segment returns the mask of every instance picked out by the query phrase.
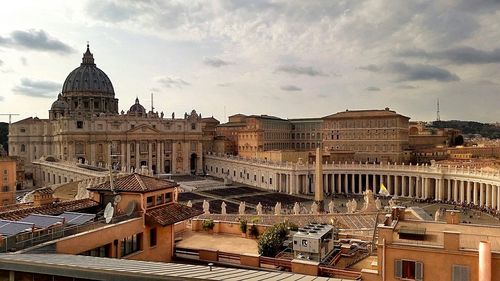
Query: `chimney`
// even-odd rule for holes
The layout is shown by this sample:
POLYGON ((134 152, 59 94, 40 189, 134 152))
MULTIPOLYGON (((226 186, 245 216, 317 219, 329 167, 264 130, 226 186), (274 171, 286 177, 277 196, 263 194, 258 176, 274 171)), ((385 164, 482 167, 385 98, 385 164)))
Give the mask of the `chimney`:
POLYGON ((401 206, 394 206, 391 211, 392 219, 393 220, 404 220, 405 216, 405 207, 401 206))
POLYGON ((54 203, 53 193, 52 189, 48 187, 46 187, 34 191, 33 196, 33 207, 37 207, 54 203))

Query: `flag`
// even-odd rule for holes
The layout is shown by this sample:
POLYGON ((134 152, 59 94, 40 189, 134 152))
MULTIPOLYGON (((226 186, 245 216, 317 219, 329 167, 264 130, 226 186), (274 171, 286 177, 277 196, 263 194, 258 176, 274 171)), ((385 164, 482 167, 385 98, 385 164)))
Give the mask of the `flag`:
POLYGON ((379 194, 383 196, 388 196, 390 195, 387 189, 384 185, 385 184, 381 183, 380 188, 379 194))

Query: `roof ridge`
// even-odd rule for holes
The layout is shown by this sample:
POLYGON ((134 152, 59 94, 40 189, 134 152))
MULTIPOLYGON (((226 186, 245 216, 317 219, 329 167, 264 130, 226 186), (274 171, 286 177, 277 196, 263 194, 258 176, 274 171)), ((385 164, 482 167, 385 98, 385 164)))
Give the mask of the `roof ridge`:
POLYGON ((146 191, 147 189, 141 177, 140 178, 140 174, 135 173, 136 178, 138 182, 142 189, 142 190, 146 191))

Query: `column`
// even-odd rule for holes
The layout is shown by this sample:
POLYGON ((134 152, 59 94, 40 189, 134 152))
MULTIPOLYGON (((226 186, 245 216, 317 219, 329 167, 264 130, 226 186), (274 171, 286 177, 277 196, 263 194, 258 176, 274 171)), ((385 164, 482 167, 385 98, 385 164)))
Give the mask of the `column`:
POLYGON ((480 200, 480 206, 484 206, 485 202, 484 185, 483 183, 479 183, 479 193, 480 197, 479 202, 480 200))
POLYGON ((453 200, 456 202, 458 202, 459 198, 458 197, 458 182, 455 178, 453 185, 453 200))
POLYGON ((298 176, 293 174, 292 176, 291 174, 291 179, 290 194, 295 194, 296 192, 296 187, 298 180, 298 176))
POLYGON ((355 173, 351 174, 351 190, 352 194, 356 194, 355 181, 355 174, 353 174, 355 173))
POLYGON ((497 191, 496 186, 492 185, 490 185, 491 187, 491 208, 492 208, 496 209, 497 207, 497 193, 496 195, 497 191))
MULTIPOLYGON (((156 141, 156 173, 160 174, 164 172, 161 169, 161 142, 156 141)), ((201 155, 200 157, 202 157, 201 155)))
POLYGON ((500 209, 500 186, 495 186, 495 187, 497 191, 496 196, 497 194, 497 207, 496 205, 497 210, 500 209))
POLYGON ((459 189, 460 187, 460 201, 461 203, 465 201, 465 183, 462 179, 460 182, 459 189))
POLYGON ((89 164, 94 165, 96 165, 95 160, 95 142, 93 141, 91 141, 90 148, 90 159, 89 164))
POLYGON ((472 202, 471 193, 471 182, 469 181, 467 181, 467 192, 466 201, 467 203, 471 203, 472 202))
POLYGON ((120 163, 120 165, 123 169, 123 167, 127 168, 126 153, 126 143, 123 141, 121 141, 120 144, 120 159, 121 157, 120 163))
POLYGON ((346 174, 348 173, 344 174, 344 186, 345 194, 346 194, 350 193, 348 191, 348 174, 346 174))
POLYGON ((403 197, 407 196, 406 191, 406 176, 402 175, 404 176, 401 176, 402 183, 402 187, 401 196, 403 197))
POLYGON ((286 193, 289 193, 289 176, 288 174, 284 174, 285 178, 285 186, 283 191, 286 193))
POLYGON ((422 197, 421 186, 421 178, 420 176, 416 176, 416 180, 415 178, 416 184, 415 183, 416 187, 415 194, 416 196, 414 197, 418 198, 421 198, 422 197))
POLYGON ((139 145, 139 141, 136 141, 135 144, 136 146, 135 155, 136 153, 135 158, 136 162, 135 169, 136 173, 138 170, 139 172, 141 168, 140 165, 140 156, 139 147, 140 149, 139 145))
POLYGON ((374 194, 376 194, 376 176, 374 173, 372 176, 372 189, 374 194))
POLYGON ((363 192, 363 187, 362 174, 357 174, 358 180, 358 194, 362 194, 363 192))
POLYGON ((153 153, 152 148, 153 150, 152 145, 153 143, 149 141, 148 142, 148 164, 147 162, 148 169, 148 173, 152 168, 152 164, 153 166, 152 159, 152 151, 153 153))
POLYGON ((126 160, 126 168, 128 172, 130 172, 131 164, 132 166, 131 161, 131 144, 128 142, 126 142, 127 151, 126 160))
POLYGON ((489 184, 485 184, 486 197, 486 201, 485 205, 488 207, 492 206, 491 205, 491 185, 489 184))
POLYGON ((435 190, 434 199, 437 200, 441 200, 441 185, 442 179, 435 179, 435 190))
POLYGON ((341 179, 341 175, 343 174, 338 174, 337 177, 337 181, 338 185, 337 183, 338 188, 338 192, 341 193, 342 193, 341 179))
POLYGON ((415 194, 415 183, 414 178, 415 177, 411 176, 409 178, 409 193, 408 197, 412 198, 416 197, 415 194))
MULTIPOLYGON (((165 150, 164 145, 165 145, 164 141, 161 141, 160 144, 160 171, 161 173, 165 173, 164 160, 165 162, 164 155, 165 155, 164 152, 165 150)), ((207 170, 206 172, 208 172, 207 170)))
POLYGON ((401 192, 400 191, 401 187, 400 176, 396 175, 394 177, 394 195, 399 196, 401 196, 401 192))
POLYGON ((478 184, 477 182, 473 182, 473 201, 474 205, 478 205, 478 184))
POLYGON ((429 197, 429 190, 430 188, 429 183, 430 179, 429 178, 425 178, 423 179, 424 189, 423 198, 426 199, 429 197))
POLYGON ((388 184, 387 188, 389 193, 390 194, 394 195, 393 190, 392 181, 392 177, 391 175, 387 175, 387 186, 388 184))
POLYGON ((449 178, 447 181, 447 199, 448 201, 452 199, 451 188, 451 181, 449 178))
POLYGON ((337 193, 336 189, 335 180, 335 175, 333 172, 331 175, 331 182, 332 194, 337 193))

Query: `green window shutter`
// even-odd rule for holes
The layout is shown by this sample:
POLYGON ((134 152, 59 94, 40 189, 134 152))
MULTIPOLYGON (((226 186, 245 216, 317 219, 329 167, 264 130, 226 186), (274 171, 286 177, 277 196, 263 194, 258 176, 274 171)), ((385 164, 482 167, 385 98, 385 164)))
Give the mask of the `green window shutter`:
POLYGON ((395 267, 395 278, 402 278, 402 260, 395 260, 394 269, 395 267))
POLYGON ((422 281, 423 279, 423 263, 421 262, 416 262, 415 265, 415 281, 422 281))

